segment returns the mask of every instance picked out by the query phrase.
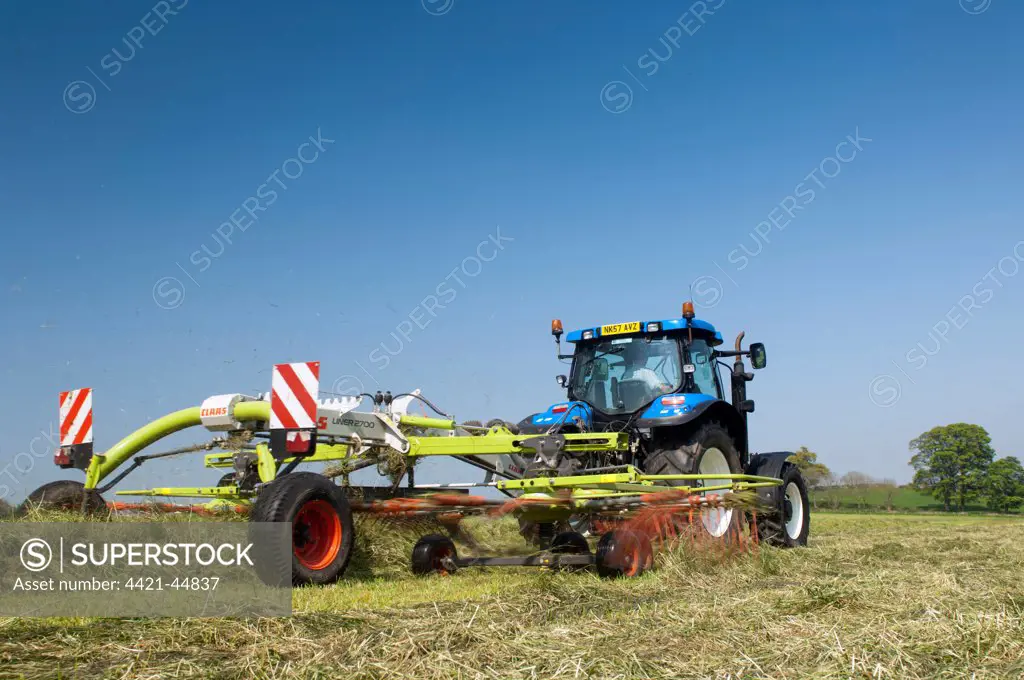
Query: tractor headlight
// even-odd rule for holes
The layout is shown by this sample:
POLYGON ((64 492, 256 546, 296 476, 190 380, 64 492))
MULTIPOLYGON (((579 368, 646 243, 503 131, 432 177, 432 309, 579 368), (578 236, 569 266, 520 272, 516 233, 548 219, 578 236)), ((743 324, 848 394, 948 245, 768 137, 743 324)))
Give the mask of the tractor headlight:
POLYGON ((659 332, 661 329, 661 324, 657 322, 647 323, 647 332, 659 332))
POLYGON ((588 331, 583 331, 582 335, 582 339, 585 340, 589 340, 594 338, 594 332, 591 330, 586 330, 588 331))

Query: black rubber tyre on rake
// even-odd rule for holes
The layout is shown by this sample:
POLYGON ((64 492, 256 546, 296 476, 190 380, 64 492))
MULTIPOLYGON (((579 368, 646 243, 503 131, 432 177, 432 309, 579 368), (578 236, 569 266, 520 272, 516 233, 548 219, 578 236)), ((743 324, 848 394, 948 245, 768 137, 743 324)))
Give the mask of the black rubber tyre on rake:
POLYGON ((595 560, 595 565, 598 575, 607 578, 624 577, 629 578, 637 577, 652 567, 654 561, 653 548, 649 538, 642 534, 625 529, 620 528, 605 533, 598 542, 595 560))
POLYGON ((456 562, 458 558, 456 547, 449 537, 438 534, 430 534, 419 539, 413 549, 411 557, 411 567, 413 574, 422 576, 433 574, 451 575, 456 569, 456 562))
POLYGON ((342 576, 352 554, 354 539, 354 526, 350 505, 342 488, 320 474, 309 472, 293 472, 285 475, 264 486, 254 504, 250 516, 250 523, 292 523, 291 550, 283 555, 276 545, 260 545, 260 533, 253 534, 257 558, 255 565, 257 572, 265 583, 276 586, 316 584, 321 585, 335 582, 342 576), (291 573, 291 584, 283 582, 282 574, 291 573))
POLYGON ((42 485, 31 493, 20 507, 22 513, 30 509, 35 508, 46 510, 61 510, 77 512, 83 509, 83 498, 85 513, 90 514, 105 514, 109 511, 105 501, 100 493, 94 489, 86 489, 82 482, 71 480, 58 480, 42 485))

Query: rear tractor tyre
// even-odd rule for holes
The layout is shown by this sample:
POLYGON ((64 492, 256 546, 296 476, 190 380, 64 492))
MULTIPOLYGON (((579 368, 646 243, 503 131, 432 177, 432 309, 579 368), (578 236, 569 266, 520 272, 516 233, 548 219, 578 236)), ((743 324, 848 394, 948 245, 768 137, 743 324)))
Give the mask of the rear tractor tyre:
POLYGON ((597 573, 604 578, 630 577, 636 577, 653 567, 653 550, 650 540, 644 535, 625 529, 617 529, 604 534, 598 543, 595 562, 597 573))
POLYGON ((411 566, 413 574, 421 576, 432 574, 450 575, 456 571, 458 557, 456 548, 453 542, 449 537, 438 534, 432 534, 420 538, 414 546, 411 557, 411 566))
POLYGON ((276 586, 288 586, 281 576, 290 572, 292 585, 327 584, 337 581, 343 574, 351 556, 354 540, 354 528, 352 514, 347 498, 342 488, 320 474, 308 472, 298 472, 285 475, 265 485, 257 498, 250 516, 250 523, 292 523, 291 551, 288 555, 266 545, 259 549, 259 532, 254 537, 257 547, 256 571, 264 582, 276 586))
POLYGON ((82 482, 71 480, 59 480, 42 485, 30 494, 20 508, 22 513, 30 509, 53 510, 58 510, 78 512, 84 508, 86 514, 104 514, 108 512, 108 508, 101 494, 94 489, 86 489, 82 482))
MULTIPOLYGON (((719 423, 712 421, 703 425, 681 442, 669 444, 652 452, 647 459, 644 470, 648 474, 739 474, 743 472, 737 447, 729 432, 719 423)), ((701 511, 701 525, 706 536, 716 540, 732 538, 739 532, 740 513, 730 508, 709 508, 701 511)), ((728 484, 728 478, 717 479, 711 478, 698 483, 702 485, 728 484)), ((695 482, 682 480, 666 482, 671 486, 686 486, 695 482)))
POLYGON ((757 528, 759 539, 770 545, 786 548, 807 546, 810 524, 810 507, 806 483, 796 465, 789 463, 784 463, 780 477, 782 481, 781 486, 773 490, 773 506, 758 515, 757 528))

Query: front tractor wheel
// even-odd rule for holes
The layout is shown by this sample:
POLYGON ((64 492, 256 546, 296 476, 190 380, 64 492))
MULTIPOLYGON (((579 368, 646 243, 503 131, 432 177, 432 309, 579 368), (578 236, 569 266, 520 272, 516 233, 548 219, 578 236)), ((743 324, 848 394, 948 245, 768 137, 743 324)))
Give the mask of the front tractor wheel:
MULTIPOLYGON (((716 422, 708 422, 683 440, 657 449, 648 456, 645 467, 646 474, 693 474, 724 475, 720 478, 712 477, 698 482, 681 480, 666 482, 672 486, 699 484, 703 486, 717 486, 731 483, 728 475, 742 473, 739 453, 734 441, 726 429, 716 422)), ((706 508, 701 511, 701 524, 706 535, 714 539, 728 538, 739 531, 738 514, 731 508, 706 508)))
POLYGON ((330 480, 317 473, 299 472, 288 474, 266 485, 260 493, 250 515, 250 522, 292 523, 291 554, 282 554, 277 550, 259 550, 259 560, 255 567, 265 582, 280 586, 281 575, 289 572, 289 560, 292 585, 331 584, 342 576, 352 553, 354 538, 354 528, 351 509, 343 490, 330 480))
POLYGON ((758 516, 757 528, 759 537, 770 545, 787 548, 807 546, 810 524, 810 508, 806 483, 796 465, 787 462, 783 467, 780 475, 782 482, 781 486, 773 490, 772 506, 758 516))

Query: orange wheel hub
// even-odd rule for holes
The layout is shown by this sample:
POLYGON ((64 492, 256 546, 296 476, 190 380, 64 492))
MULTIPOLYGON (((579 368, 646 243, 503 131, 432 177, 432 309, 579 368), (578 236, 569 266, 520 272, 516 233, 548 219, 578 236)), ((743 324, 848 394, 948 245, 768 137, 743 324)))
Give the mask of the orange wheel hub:
POLYGON ((435 553, 432 561, 435 571, 442 575, 450 575, 450 572, 445 565, 446 558, 452 557, 452 551, 446 547, 442 548, 439 548, 435 553))
POLYGON ((334 507, 325 500, 312 500, 301 506, 293 521, 293 550, 296 557, 303 566, 312 570, 320 570, 325 568, 335 560, 341 548, 343 532, 340 518, 334 507))
POLYGON ((622 573, 627 577, 634 577, 641 571, 643 564, 639 541, 633 538, 630 545, 624 546, 622 558, 622 573))

